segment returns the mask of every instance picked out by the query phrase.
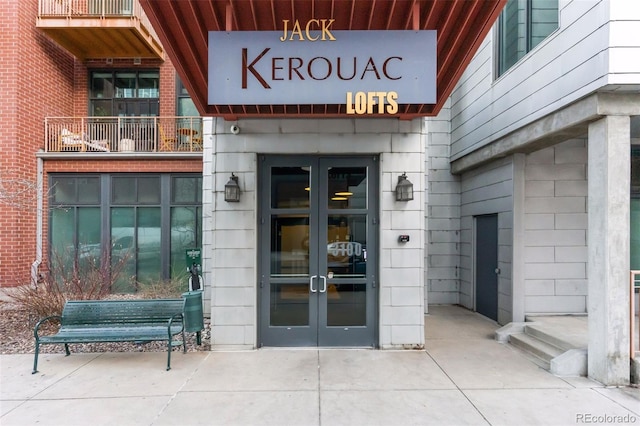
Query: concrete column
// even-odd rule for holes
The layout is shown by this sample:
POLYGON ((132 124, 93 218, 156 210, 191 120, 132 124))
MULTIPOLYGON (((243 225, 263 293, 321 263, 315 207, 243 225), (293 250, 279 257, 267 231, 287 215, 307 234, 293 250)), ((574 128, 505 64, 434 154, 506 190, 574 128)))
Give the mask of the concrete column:
POLYGON ((630 373, 629 341, 630 337, 629 304, 630 220, 630 116, 607 116, 589 125, 588 134, 588 327, 588 376, 606 385, 625 385, 629 383, 630 373))
POLYGON ((512 265, 511 289, 512 299, 512 322, 521 322, 525 321, 525 276, 524 271, 525 253, 525 185, 526 159, 525 154, 513 154, 513 220, 512 265))

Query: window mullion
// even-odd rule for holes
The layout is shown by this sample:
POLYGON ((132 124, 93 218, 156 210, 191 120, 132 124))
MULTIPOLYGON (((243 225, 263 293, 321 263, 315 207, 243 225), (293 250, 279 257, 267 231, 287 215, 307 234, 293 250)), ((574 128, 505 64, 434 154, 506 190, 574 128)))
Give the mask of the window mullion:
POLYGON ((524 54, 528 53, 532 48, 532 24, 533 26, 532 18, 533 0, 526 0, 525 12, 525 18, 524 16, 525 22, 525 50, 524 54))

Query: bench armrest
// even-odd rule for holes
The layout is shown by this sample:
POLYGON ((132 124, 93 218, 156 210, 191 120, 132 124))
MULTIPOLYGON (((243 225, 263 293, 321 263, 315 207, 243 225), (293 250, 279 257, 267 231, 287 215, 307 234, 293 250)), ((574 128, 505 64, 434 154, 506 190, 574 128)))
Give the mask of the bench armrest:
POLYGON ((174 315, 168 320, 168 329, 170 334, 171 327, 176 319, 178 319, 180 320, 182 329, 184 329, 184 317, 183 313, 178 313, 174 315))
MULTIPOLYGON (((168 333, 169 348, 171 348, 172 342, 173 340, 171 328, 173 324, 174 320, 178 319, 179 317, 181 327, 180 332, 182 335, 183 341, 184 343, 184 317, 183 313, 178 313, 174 315, 168 320, 168 325, 167 329, 168 333)), ((186 346, 185 348, 185 353, 186 351, 186 346)))
POLYGON ((37 342, 39 338, 38 332, 41 325, 46 322, 55 319, 62 320, 62 317, 59 315, 54 315, 46 317, 38 321, 34 328, 34 336, 37 342))

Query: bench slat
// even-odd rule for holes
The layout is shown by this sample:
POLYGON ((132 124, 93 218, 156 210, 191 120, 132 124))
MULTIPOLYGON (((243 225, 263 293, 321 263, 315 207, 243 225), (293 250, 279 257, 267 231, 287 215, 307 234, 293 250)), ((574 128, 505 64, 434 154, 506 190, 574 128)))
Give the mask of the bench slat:
MULTIPOLYGON (((84 328, 64 329, 52 336, 44 336, 40 337, 40 343, 65 343, 106 342, 120 342, 140 340, 168 340, 168 331, 167 327, 124 327, 118 327, 84 328)), ((172 326, 171 331, 172 336, 181 333, 181 326, 172 326)))
POLYGON ((184 299, 150 299, 148 300, 122 301, 68 301, 65 305, 62 316, 62 325, 87 324, 98 324, 152 322, 165 322, 170 317, 183 311, 184 299))

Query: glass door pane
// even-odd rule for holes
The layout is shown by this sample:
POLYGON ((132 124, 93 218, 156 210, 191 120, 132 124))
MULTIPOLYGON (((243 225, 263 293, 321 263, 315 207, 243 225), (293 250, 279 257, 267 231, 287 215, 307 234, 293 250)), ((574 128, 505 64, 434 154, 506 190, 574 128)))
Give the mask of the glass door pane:
POLYGON ((270 273, 271 277, 309 277, 309 215, 273 215, 271 221, 272 238, 271 243, 271 269, 270 273))
POLYGON ((367 169, 364 167, 331 167, 328 171, 327 193, 328 209, 342 209, 367 208, 367 169))
POLYGON ((377 192, 377 175, 375 171, 376 161, 371 157, 345 158, 320 158, 320 188, 321 194, 319 214, 319 238, 322 243, 319 247, 319 273, 322 277, 319 290, 318 346, 376 346, 376 301, 375 278, 376 268, 372 264, 376 258, 376 230, 373 224, 377 222, 377 199, 369 195, 377 192))
POLYGON ((375 255, 376 239, 374 226, 377 210, 377 201, 371 197, 371 185, 377 188, 375 159, 362 157, 326 157, 265 156, 261 161, 259 192, 260 196, 260 346, 376 346, 376 326, 375 255))
POLYGON ((326 274, 330 279, 335 278, 363 278, 366 276, 367 244, 367 234, 366 215, 329 215, 327 219, 327 245, 326 249, 327 261, 327 267, 326 274))
POLYGON ((271 284, 270 307, 270 326, 309 326, 309 315, 309 284, 271 284))
POLYGON ((366 326, 366 310, 367 236, 366 215, 350 215, 336 214, 328 216, 327 220, 326 275, 328 281, 326 297, 327 311, 327 326, 366 326))
POLYGON ((271 170, 271 207, 275 209, 300 208, 308 208, 310 205, 310 178, 311 166, 301 167, 273 167, 271 170))
POLYGON ((261 278, 261 341, 267 341, 270 346, 299 346, 314 345, 317 340, 317 297, 312 290, 317 284, 317 250, 313 248, 312 231, 315 220, 312 216, 312 205, 317 204, 313 201, 311 188, 312 164, 301 158, 281 156, 283 157, 269 157, 261 172, 261 278))
POLYGON ((327 326, 332 327, 345 327, 366 326, 366 316, 367 300, 366 293, 367 287, 365 283, 359 284, 339 284, 333 283, 328 285, 327 294, 327 326))
POLYGON ((270 277, 275 278, 304 278, 304 281, 284 282, 273 281, 271 285, 270 326, 309 326, 309 285, 308 281, 309 273, 309 215, 273 215, 271 221, 271 270, 270 277))

